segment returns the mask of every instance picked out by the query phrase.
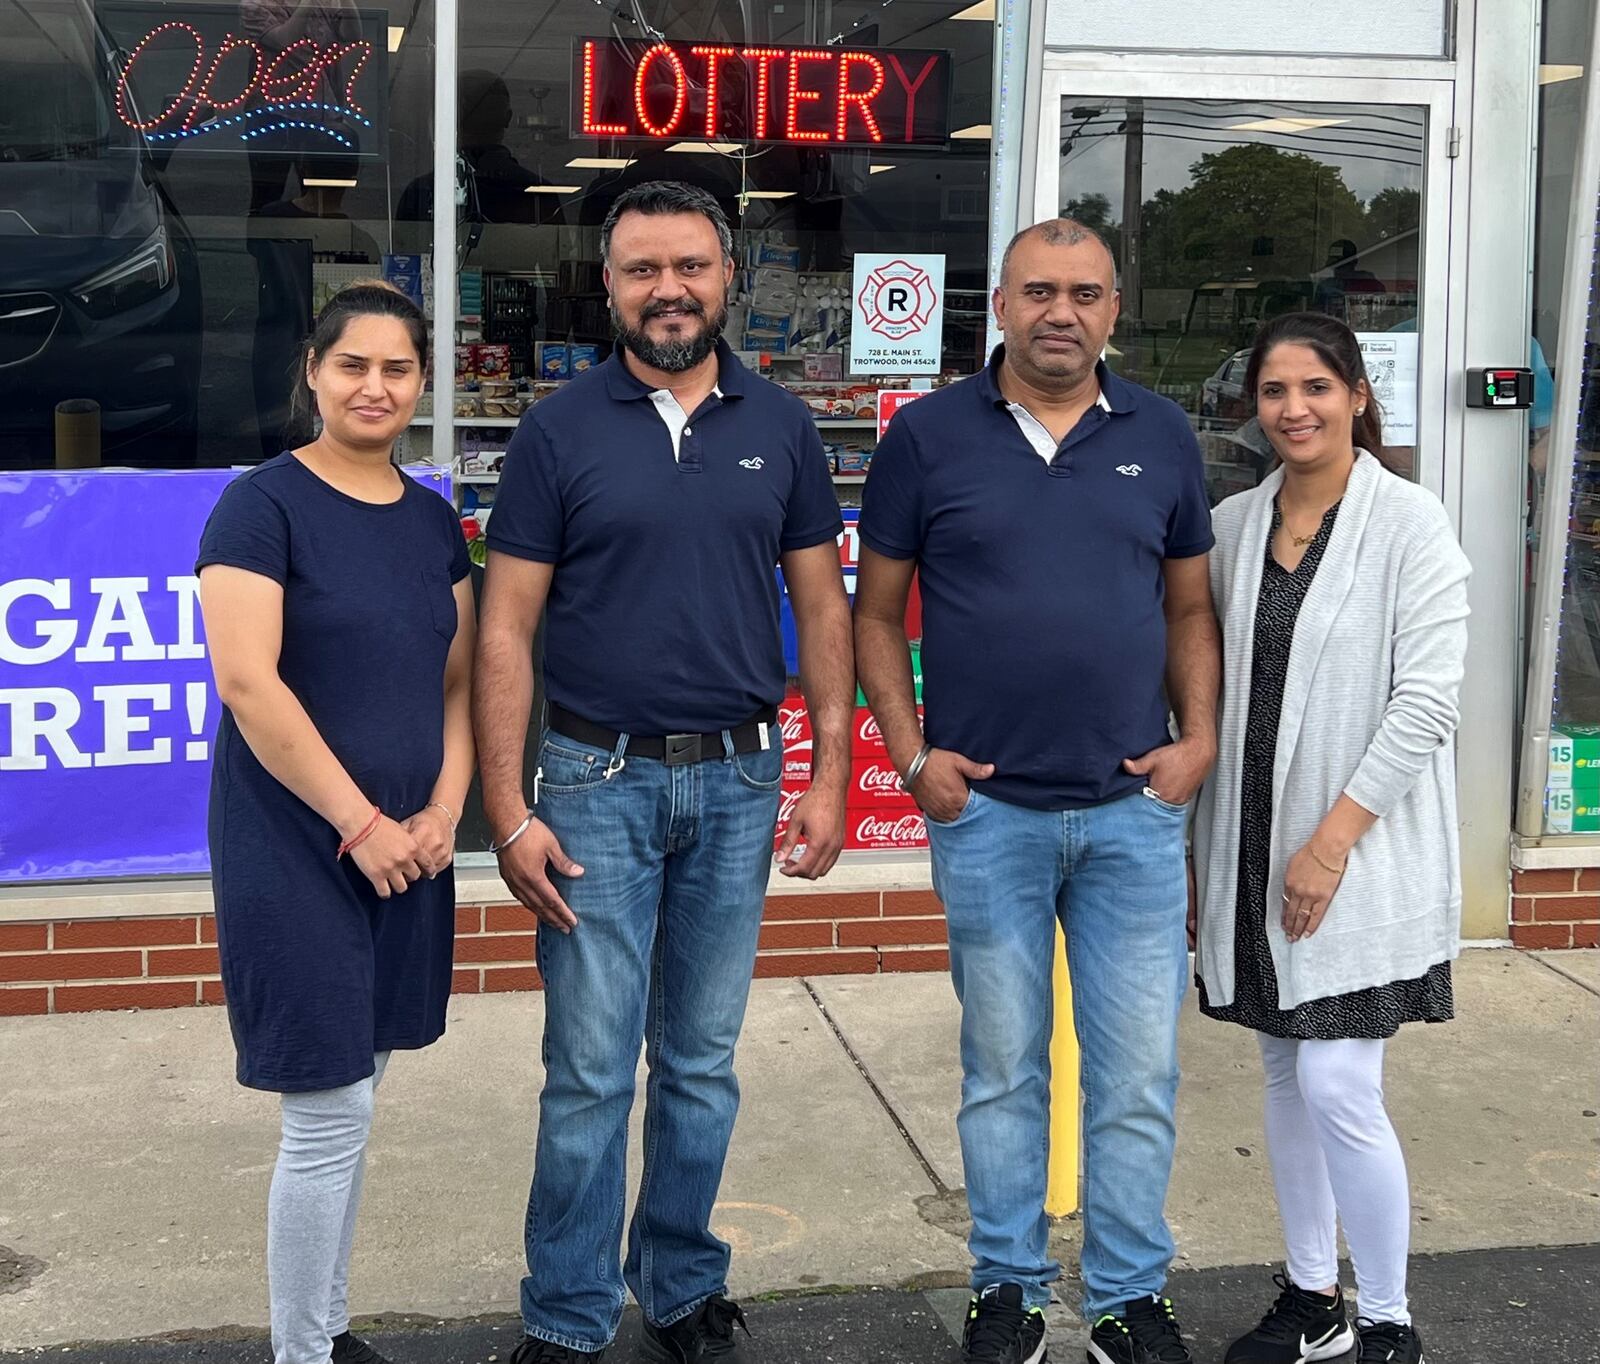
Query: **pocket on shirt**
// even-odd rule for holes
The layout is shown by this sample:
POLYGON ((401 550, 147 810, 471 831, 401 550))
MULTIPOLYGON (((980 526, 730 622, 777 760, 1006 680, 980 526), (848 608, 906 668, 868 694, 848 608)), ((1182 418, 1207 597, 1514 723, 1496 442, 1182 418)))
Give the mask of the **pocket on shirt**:
POLYGON ((457 628, 457 609, 452 587, 447 574, 436 569, 422 568, 419 572, 422 585, 422 591, 430 621, 434 630, 446 641, 453 641, 457 628))

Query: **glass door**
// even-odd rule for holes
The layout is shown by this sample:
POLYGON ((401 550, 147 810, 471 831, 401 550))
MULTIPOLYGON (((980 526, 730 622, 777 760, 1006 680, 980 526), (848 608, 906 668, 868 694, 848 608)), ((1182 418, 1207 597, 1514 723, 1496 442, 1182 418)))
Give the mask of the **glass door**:
POLYGON ((1254 79, 1244 76, 1114 76, 1085 71, 1050 71, 1040 143, 1036 217, 1072 217, 1104 234, 1117 256, 1123 307, 1106 356, 1114 371, 1173 399, 1187 412, 1202 447, 1213 502, 1259 483, 1276 461, 1242 382, 1249 349, 1262 323, 1281 313, 1308 310, 1336 315, 1358 332, 1384 421, 1387 464, 1438 489, 1439 469, 1418 454, 1429 447, 1442 465, 1444 311, 1442 291, 1429 295, 1429 270, 1442 277, 1449 156, 1444 144, 1448 85, 1414 82, 1254 79))

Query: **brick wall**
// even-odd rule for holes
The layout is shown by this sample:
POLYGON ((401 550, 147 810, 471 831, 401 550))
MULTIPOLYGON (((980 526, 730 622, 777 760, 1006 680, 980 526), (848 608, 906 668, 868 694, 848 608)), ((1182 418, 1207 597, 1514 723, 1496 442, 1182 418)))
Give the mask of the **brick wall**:
POLYGON ((1532 949, 1591 948, 1600 946, 1600 869, 1580 869, 1513 870, 1510 936, 1516 946, 1532 949))
MULTIPOLYGON (((208 915, 0 923, 0 1017, 129 1008, 169 1008, 223 1002, 213 919, 208 915)), ((942 905, 927 891, 861 891, 773 896, 766 903, 756 970, 757 978, 898 971, 944 971, 948 966, 942 905)), ((463 906, 457 909, 453 993, 486 993, 538 989, 541 983, 535 961, 535 919, 518 905, 463 906)))

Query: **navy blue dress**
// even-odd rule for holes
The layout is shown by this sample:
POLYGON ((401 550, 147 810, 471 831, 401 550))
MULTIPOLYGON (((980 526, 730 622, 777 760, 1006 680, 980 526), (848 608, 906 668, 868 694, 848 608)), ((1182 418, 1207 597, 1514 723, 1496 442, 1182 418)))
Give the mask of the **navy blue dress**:
MULTIPOLYGON (((454 920, 454 881, 450 870, 383 901, 350 859, 335 860, 340 837, 331 825, 265 770, 224 708, 213 767, 208 828, 222 976, 242 1085, 290 1093, 342 1087, 372 1075, 375 1051, 426 1047, 443 1033, 450 984, 454 920)), ((402 820, 425 808, 443 763, 444 672, 457 621, 452 587, 469 573, 469 560, 455 511, 442 497, 407 478, 399 501, 377 506, 344 495, 287 452, 238 477, 223 493, 203 532, 196 568, 225 564, 268 576, 285 588, 280 673, 327 744, 364 793, 390 817, 402 820)))

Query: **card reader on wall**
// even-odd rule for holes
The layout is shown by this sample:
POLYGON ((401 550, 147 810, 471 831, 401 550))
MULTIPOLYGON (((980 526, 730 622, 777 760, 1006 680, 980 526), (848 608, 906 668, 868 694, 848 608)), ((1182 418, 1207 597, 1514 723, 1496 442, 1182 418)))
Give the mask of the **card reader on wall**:
POLYGON ((1532 406, 1534 399, 1534 374, 1530 368, 1484 368, 1467 370, 1466 405, 1476 408, 1525 409, 1532 406))

